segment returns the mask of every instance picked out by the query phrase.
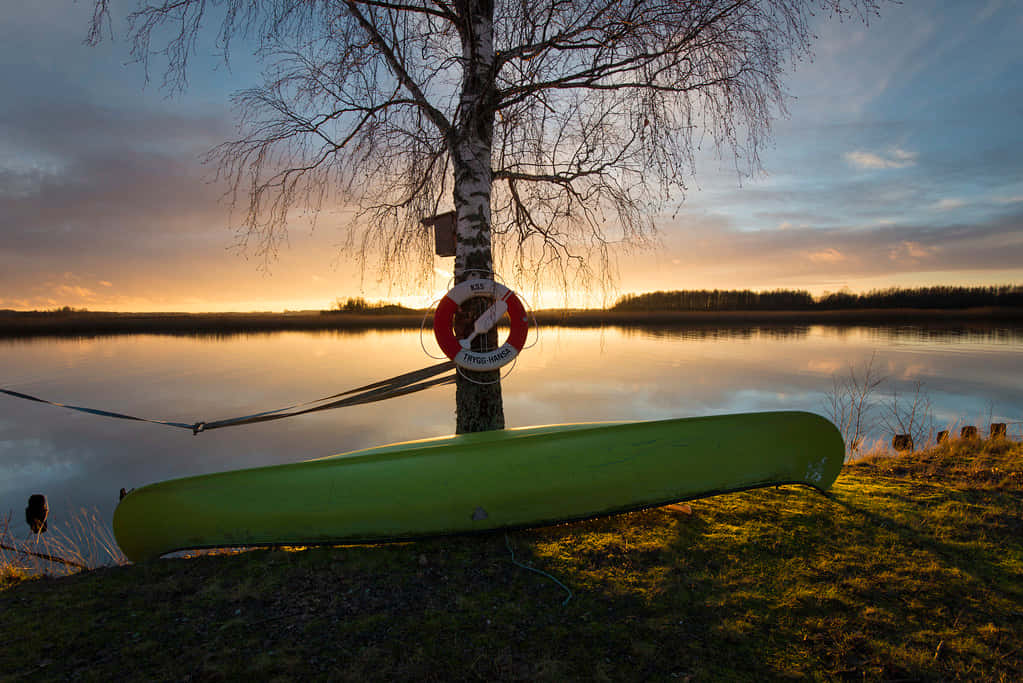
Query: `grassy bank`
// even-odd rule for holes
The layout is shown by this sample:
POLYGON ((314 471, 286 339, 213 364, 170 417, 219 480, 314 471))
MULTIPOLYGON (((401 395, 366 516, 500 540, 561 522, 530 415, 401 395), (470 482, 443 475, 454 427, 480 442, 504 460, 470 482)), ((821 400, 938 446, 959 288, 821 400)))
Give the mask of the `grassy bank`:
POLYGON ((69 577, 28 579, 8 575, 0 586, 0 679, 93 679, 293 679, 297 674, 342 680, 561 679, 592 680, 938 679, 1021 680, 1023 674, 1023 446, 1002 442, 954 442, 929 451, 848 465, 828 498, 801 488, 766 489, 554 528, 383 546, 264 551, 161 561, 83 572, 69 577), (547 578, 513 563, 517 561, 552 574, 573 594, 547 578))
MULTIPOLYGON (((356 331, 372 329, 419 329, 433 324, 429 311, 379 312, 316 311, 272 313, 123 313, 80 311, 24 312, 0 310, 0 338, 48 336, 89 336, 138 333, 199 335, 224 335, 257 332, 295 331, 356 331)), ((985 326, 994 323, 1023 324, 1023 307, 963 309, 880 309, 761 311, 617 311, 590 309, 535 311, 536 322, 546 326, 587 327, 617 326, 626 327, 751 325, 757 326, 826 324, 835 325, 868 324, 888 325, 917 324, 958 327, 985 326)))
POLYGON ((334 330, 399 329, 419 329, 423 320, 423 312, 403 313, 320 312, 316 311, 275 313, 119 313, 94 311, 20 312, 0 312, 0 337, 69 336, 88 336, 130 333, 177 334, 192 335, 223 335, 256 332, 334 330))

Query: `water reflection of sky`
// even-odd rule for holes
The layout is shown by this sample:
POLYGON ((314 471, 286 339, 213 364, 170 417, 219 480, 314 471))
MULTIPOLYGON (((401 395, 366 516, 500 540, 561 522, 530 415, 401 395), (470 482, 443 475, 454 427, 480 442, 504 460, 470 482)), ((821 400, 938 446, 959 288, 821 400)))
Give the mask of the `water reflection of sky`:
MULTIPOLYGON (((832 376, 874 358, 890 388, 906 391, 919 379, 929 393, 939 424, 958 419, 975 424, 1023 419, 1023 393, 1019 381, 1023 358, 1023 329, 812 327, 696 329, 665 328, 545 329, 537 346, 525 352, 503 385, 508 426, 587 421, 645 419, 761 410, 802 409, 824 414, 832 376)), ((374 331, 359 333, 276 333, 215 338, 141 335, 76 340, 54 339, 0 342, 0 382, 3 386, 67 403, 184 422, 245 415, 335 393, 433 363, 421 351, 418 332, 374 331)), ((454 420, 454 389, 446 386, 388 402, 324 412, 292 419, 193 435, 185 430, 95 417, 0 396, 0 515, 11 511, 16 533, 27 533, 21 514, 30 493, 45 493, 57 518, 71 509, 94 506, 109 520, 120 489, 179 476, 308 459, 379 444, 451 433, 454 420)))

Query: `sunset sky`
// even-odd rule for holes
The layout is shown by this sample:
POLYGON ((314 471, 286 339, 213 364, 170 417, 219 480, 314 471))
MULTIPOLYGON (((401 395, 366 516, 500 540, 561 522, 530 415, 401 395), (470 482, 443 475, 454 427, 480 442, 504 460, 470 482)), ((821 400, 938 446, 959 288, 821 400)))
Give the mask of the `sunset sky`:
MULTIPOLYGON (((731 163, 704 152, 681 209, 658 220, 660 247, 621 258, 618 293, 687 288, 803 288, 816 294, 848 287, 856 291, 895 285, 1023 283, 1023 4, 1014 1, 940 2, 912 0, 887 7, 869 23, 817 21, 814 61, 801 63, 787 77, 790 116, 776 120, 773 142, 763 156, 764 175, 739 182, 731 163)), ((260 260, 231 249, 236 237, 210 168, 199 163, 205 151, 235 134, 229 94, 259 81, 259 63, 241 51, 228 70, 206 44, 194 60, 188 92, 172 98, 159 88, 159 71, 147 87, 141 67, 130 63, 123 25, 114 24, 116 39, 94 48, 84 46, 91 1, 41 0, 3 5, 0 24, 0 308, 41 309, 67 305, 95 310, 174 311, 269 310, 327 308, 336 297, 357 296, 426 305, 442 292, 452 260, 436 258, 436 281, 425 287, 395 287, 370 276, 360 285, 359 268, 336 249, 342 237, 330 220, 292 226, 289 244, 268 274, 257 268, 260 260)), ((600 305, 597 293, 569 297, 572 305, 600 305)), ((552 293, 533 302, 547 307, 566 303, 552 293)), ((134 3, 111 2, 118 18, 134 3)))

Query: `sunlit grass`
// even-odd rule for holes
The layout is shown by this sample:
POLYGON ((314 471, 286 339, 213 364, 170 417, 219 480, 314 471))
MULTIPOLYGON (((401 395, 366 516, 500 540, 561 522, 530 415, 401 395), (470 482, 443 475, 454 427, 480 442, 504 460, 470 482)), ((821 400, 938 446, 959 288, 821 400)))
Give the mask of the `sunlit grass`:
POLYGON ((828 497, 800 487, 770 488, 550 528, 377 546, 274 549, 156 561, 37 582, 13 575, 0 583, 0 671, 27 674, 49 659, 45 677, 226 678, 286 679, 300 672, 312 678, 390 680, 522 679, 541 680, 1021 680, 1023 671, 1023 445, 1005 440, 953 442, 921 452, 863 459, 846 466, 828 497), (510 547, 520 563, 544 571, 572 591, 571 600, 555 581, 511 563, 510 547), (42 614, 50 615, 46 634, 27 636, 42 614), (59 660, 47 654, 57 640, 64 654, 59 660))

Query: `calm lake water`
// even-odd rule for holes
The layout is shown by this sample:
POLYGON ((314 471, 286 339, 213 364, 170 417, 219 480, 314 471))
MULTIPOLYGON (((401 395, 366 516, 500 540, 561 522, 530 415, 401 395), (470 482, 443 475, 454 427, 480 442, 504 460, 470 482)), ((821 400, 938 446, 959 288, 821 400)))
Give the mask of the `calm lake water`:
MULTIPOLYGON (((1023 327, 955 329, 810 326, 794 328, 546 328, 504 380, 505 417, 509 427, 568 422, 648 419, 798 408, 826 415, 833 374, 843 375, 874 357, 875 367, 888 378, 875 398, 883 404, 893 388, 903 393, 922 380, 939 425, 955 422, 980 425, 984 433, 991 421, 1008 422, 1018 438, 1023 417, 1023 327)), ((418 331, 367 331, 363 332, 275 333, 212 337, 130 335, 83 339, 0 340, 0 386, 56 401, 187 423, 244 415, 318 398, 435 363, 422 350, 418 331)), ((10 511, 12 534, 23 539, 28 533, 23 513, 29 494, 46 493, 56 524, 78 508, 95 508, 109 523, 121 487, 131 488, 170 478, 247 467, 299 461, 381 444, 452 433, 454 424, 454 388, 449 385, 390 401, 199 434, 170 427, 103 418, 0 396, 0 526, 10 511)), ((438 353, 430 337, 426 348, 438 353)))

